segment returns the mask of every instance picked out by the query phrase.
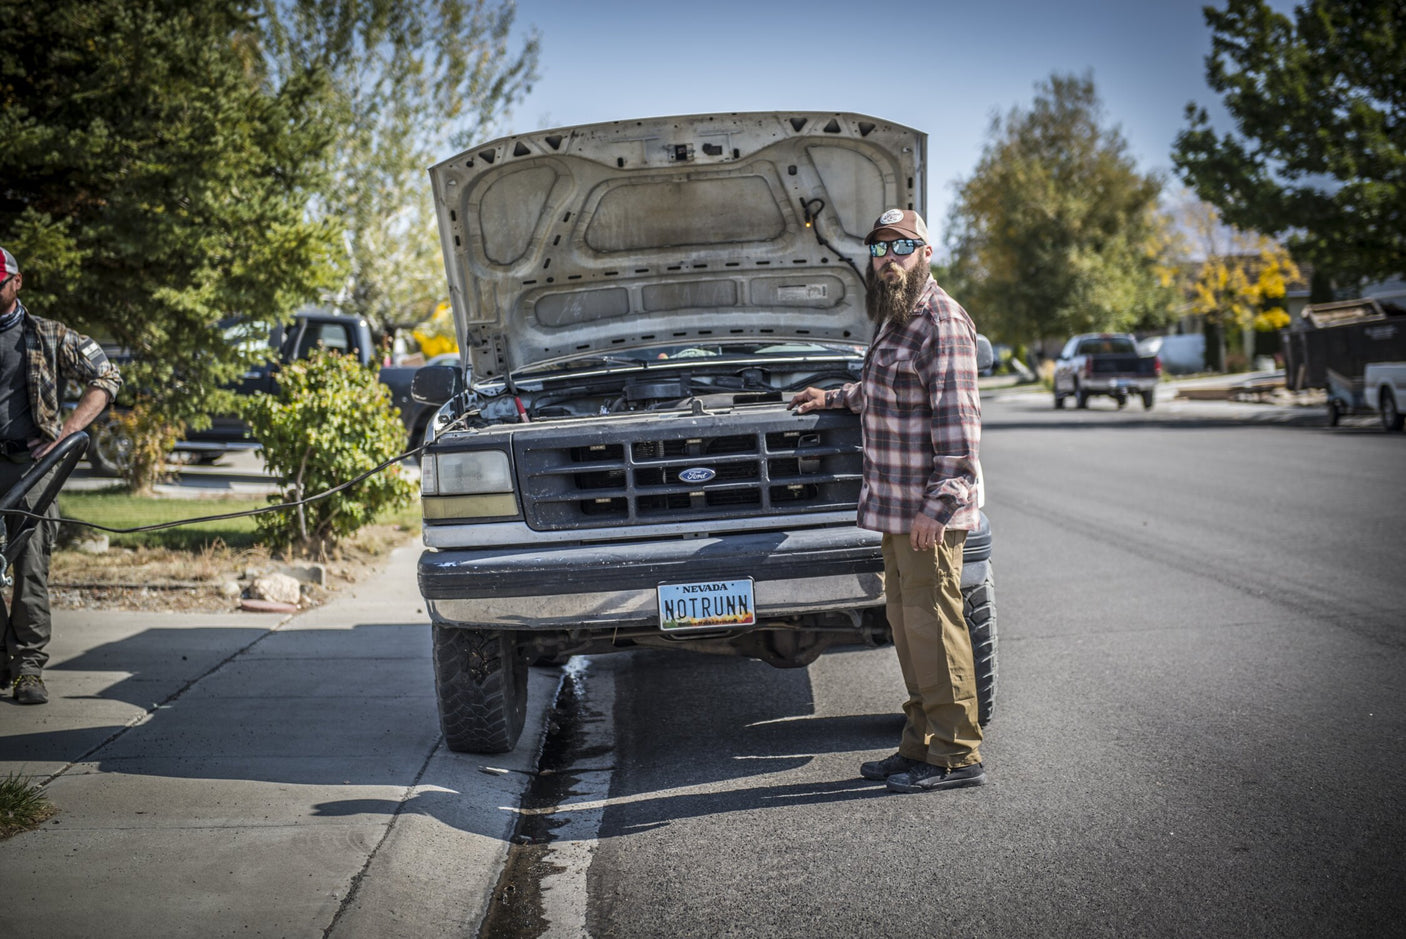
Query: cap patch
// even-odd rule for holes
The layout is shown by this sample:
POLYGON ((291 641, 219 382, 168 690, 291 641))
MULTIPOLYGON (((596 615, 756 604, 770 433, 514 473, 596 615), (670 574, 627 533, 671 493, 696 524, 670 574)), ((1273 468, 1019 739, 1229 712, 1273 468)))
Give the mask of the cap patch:
POLYGON ((899 222, 903 217, 903 212, 898 209, 890 209, 883 213, 878 220, 878 225, 889 225, 899 222))

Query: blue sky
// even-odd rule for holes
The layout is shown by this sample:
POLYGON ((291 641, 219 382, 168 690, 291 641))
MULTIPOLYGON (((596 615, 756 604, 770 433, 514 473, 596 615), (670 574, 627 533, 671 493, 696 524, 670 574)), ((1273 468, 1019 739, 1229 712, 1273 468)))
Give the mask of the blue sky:
MULTIPOLYGON (((1036 84, 1055 72, 1082 74, 1089 69, 1104 105, 1106 123, 1119 125, 1141 170, 1171 172, 1170 147, 1184 120, 1184 105, 1193 100, 1219 115, 1218 98, 1205 84, 1204 60, 1211 44, 1201 11, 1206 0, 912 0, 908 2, 759 0, 659 0, 517 0, 517 26, 535 26, 541 34, 540 79, 505 124, 505 133, 646 116, 723 111, 818 110, 855 111, 906 124, 929 134, 928 217, 939 227, 952 200, 954 182, 971 174, 986 141, 992 116, 1032 102, 1036 84)), ((1274 7, 1288 13, 1293 3, 1275 1, 1274 7)))

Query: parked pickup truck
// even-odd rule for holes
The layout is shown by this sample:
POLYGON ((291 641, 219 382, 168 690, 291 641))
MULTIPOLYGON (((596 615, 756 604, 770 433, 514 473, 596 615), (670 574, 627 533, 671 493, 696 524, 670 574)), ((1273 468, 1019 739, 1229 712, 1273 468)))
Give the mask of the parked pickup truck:
POLYGON ((1379 414, 1383 428, 1389 431, 1401 431, 1406 425, 1406 417, 1401 409, 1402 402, 1406 400, 1406 362, 1380 362, 1367 364, 1364 368, 1363 381, 1363 396, 1366 406, 1379 414))
MULTIPOLYGON (((378 352, 367 322, 359 316, 309 309, 297 312, 290 321, 252 336, 247 325, 231 320, 224 328, 229 342, 265 344, 278 352, 273 359, 247 370, 234 387, 237 394, 274 393, 277 389, 276 374, 282 365, 304 358, 318 347, 353 356, 364 365, 371 365, 378 352)), ((196 462, 214 462, 230 451, 256 449, 259 445, 241 419, 232 415, 214 415, 208 429, 188 432, 174 449, 196 462)), ((120 475, 131 445, 120 423, 112 420, 110 411, 91 426, 88 459, 98 473, 120 475)), ((383 369, 381 379, 390 389, 393 401, 408 401, 413 369, 383 369)), ((408 440, 417 441, 428 416, 423 405, 403 410, 408 440)))
MULTIPOLYGON (((466 385, 463 368, 424 368, 414 377, 415 396, 438 404, 421 464, 424 550, 417 571, 432 626, 436 694, 446 744, 455 751, 502 752, 514 747, 524 726, 528 664, 645 647, 752 657, 778 667, 804 667, 835 643, 888 643, 880 535, 855 526, 863 459, 859 418, 849 411, 789 412, 789 398, 809 385, 832 389, 859 377, 870 331, 864 300, 865 233, 885 207, 923 205, 925 134, 884 120, 849 113, 779 112, 654 118, 532 132, 483 144, 430 168, 454 314, 474 381, 466 385)), ((966 543, 962 588, 977 658, 979 720, 989 719, 995 686, 995 614, 990 531, 984 517, 966 543)), ((990 345, 979 339, 978 367, 990 364, 990 345)))
POLYGON ((407 448, 416 448, 424 442, 428 423, 439 406, 415 400, 412 394, 413 377, 421 368, 447 366, 457 368, 462 364, 459 353, 444 353, 433 357, 422 365, 384 366, 378 372, 379 379, 391 392, 392 404, 399 412, 407 433, 407 448))
POLYGON ((1068 340, 1055 364, 1053 391, 1054 408, 1063 408, 1067 397, 1073 397, 1078 408, 1086 408, 1090 396, 1101 395, 1113 397, 1119 408, 1124 407, 1132 394, 1140 395, 1145 409, 1151 409, 1155 402, 1155 391, 1161 375, 1161 363, 1159 357, 1139 355, 1135 338, 1130 334, 1099 333, 1078 335, 1068 340))

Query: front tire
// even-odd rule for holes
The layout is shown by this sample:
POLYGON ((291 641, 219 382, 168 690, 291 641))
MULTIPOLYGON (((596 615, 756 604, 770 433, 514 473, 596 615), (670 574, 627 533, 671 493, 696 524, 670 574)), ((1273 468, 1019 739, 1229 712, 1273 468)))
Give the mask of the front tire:
POLYGON ((458 628, 433 624, 433 653, 436 693, 442 730, 447 745, 452 751, 486 754, 504 753, 513 750, 520 737, 525 722, 527 699, 527 661, 519 652, 512 632, 458 628))
POLYGON ((1342 415, 1342 408, 1340 404, 1336 399, 1330 398, 1327 405, 1328 419, 1328 426, 1335 427, 1339 425, 1342 415))
POLYGON ((988 561, 986 576, 983 581, 963 591, 964 615, 972 644, 977 685, 979 726, 985 727, 993 715, 997 678, 997 624, 994 583, 994 569, 988 561))
POLYGON ((1075 396, 1077 409, 1087 409, 1089 396, 1088 393, 1076 385, 1075 396))
POLYGON ((1155 391, 1146 391, 1141 393, 1141 397, 1144 410, 1150 410, 1154 407, 1155 401, 1155 391))
POLYGON ((1380 394, 1380 407, 1381 419, 1384 430, 1389 431, 1401 431, 1406 425, 1406 415, 1401 414, 1391 389, 1383 388, 1380 394))

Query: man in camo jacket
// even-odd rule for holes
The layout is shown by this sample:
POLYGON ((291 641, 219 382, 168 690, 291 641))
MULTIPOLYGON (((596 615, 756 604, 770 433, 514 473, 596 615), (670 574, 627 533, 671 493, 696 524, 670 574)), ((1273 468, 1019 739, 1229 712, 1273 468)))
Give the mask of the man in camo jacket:
MULTIPOLYGON (((17 298, 24 280, 14 255, 0 247, 0 492, 8 491, 32 464, 53 449, 60 440, 86 428, 116 396, 122 378, 96 341, 54 321, 32 316, 17 298), (63 381, 72 380, 84 387, 76 407, 66 416, 62 413, 63 381)), ((46 521, 41 522, 13 563, 14 595, 8 605, 0 601, 0 624, 3 628, 3 656, 0 660, 0 687, 11 686, 16 701, 23 704, 45 704, 49 696, 42 677, 51 631, 48 579, 50 557, 57 534, 58 506, 51 501, 45 510, 46 521)), ((44 488, 41 482, 29 490, 35 496, 44 488)))

